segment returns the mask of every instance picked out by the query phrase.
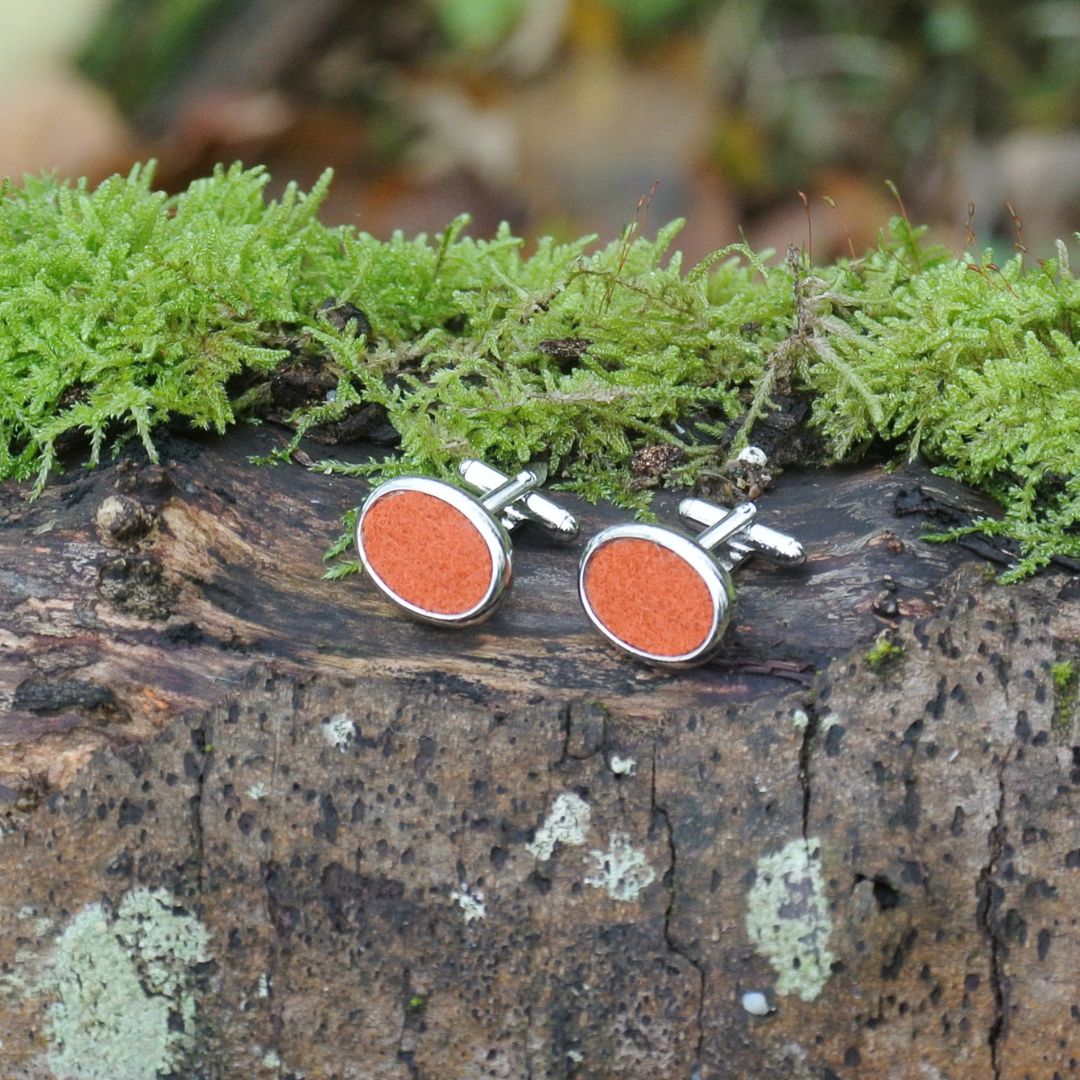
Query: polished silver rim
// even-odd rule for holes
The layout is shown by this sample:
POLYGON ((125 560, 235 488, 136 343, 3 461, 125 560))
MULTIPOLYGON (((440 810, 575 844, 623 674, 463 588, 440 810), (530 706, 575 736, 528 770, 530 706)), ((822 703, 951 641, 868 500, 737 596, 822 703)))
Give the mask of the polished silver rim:
POLYGON ((607 639, 623 651, 637 658, 658 666, 681 668, 695 666, 705 662, 717 651, 730 620, 734 591, 729 574, 711 554, 690 538, 667 528, 650 524, 629 523, 608 528, 599 533, 590 541, 582 555, 578 578, 579 598, 591 622, 607 639), (644 651, 624 641, 608 629, 591 606, 585 588, 585 579, 590 560, 602 546, 617 539, 641 539, 657 544, 673 552, 690 565, 706 585, 713 605, 713 620, 710 633, 696 649, 678 656, 660 655, 644 651))
POLYGON ((369 578, 386 597, 412 617, 434 625, 465 626, 481 622, 493 613, 511 579, 511 541, 505 530, 479 501, 453 485, 432 478, 408 476, 387 481, 371 492, 364 503, 356 523, 355 542, 362 563, 369 578), (414 605, 399 595, 383 580, 370 563, 363 541, 363 524, 372 507, 383 498, 397 492, 415 492, 433 496, 463 514, 482 536, 490 555, 492 570, 490 582, 482 600, 468 610, 460 613, 437 613, 414 605))

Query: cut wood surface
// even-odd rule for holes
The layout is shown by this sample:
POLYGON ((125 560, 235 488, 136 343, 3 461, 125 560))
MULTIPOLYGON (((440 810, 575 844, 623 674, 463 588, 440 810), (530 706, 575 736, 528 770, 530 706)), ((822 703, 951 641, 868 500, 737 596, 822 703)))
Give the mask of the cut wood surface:
MULTIPOLYGON (((562 549, 524 532, 515 538, 515 583, 498 615, 478 628, 448 633, 402 620, 361 577, 324 582, 321 554, 366 490, 362 482, 247 462, 281 438, 270 429, 238 429, 222 440, 170 440, 157 467, 134 459, 55 481, 35 503, 9 484, 0 503, 0 1077, 537 1078, 1066 1078, 1080 1069, 1080 825, 1080 759, 1073 664, 1080 665, 1080 585, 1060 571, 1006 589, 969 548, 924 543, 919 505, 981 509, 969 493, 920 469, 788 472, 760 502, 761 520, 802 538, 809 560, 798 572, 748 565, 737 573, 738 606, 724 651, 705 669, 661 674, 614 653, 589 628, 576 600, 576 562, 586 538, 625 514, 565 499, 582 520, 582 541, 562 549), (876 665, 866 655, 886 628, 899 648, 876 665)), ((675 497, 659 497, 659 516, 671 521, 675 497)))

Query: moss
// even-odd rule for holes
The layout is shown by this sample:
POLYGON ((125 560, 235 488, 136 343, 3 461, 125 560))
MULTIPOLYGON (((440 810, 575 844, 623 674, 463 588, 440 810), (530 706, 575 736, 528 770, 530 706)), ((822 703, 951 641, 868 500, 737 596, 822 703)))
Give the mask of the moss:
POLYGON ((1068 692, 1069 687, 1074 686, 1077 680, 1077 674, 1076 665, 1070 660, 1063 660, 1053 664, 1051 668, 1051 675, 1056 694, 1068 692))
POLYGON ((48 1009, 49 1063, 54 1074, 72 1080, 141 1080, 149 1076, 184 1071, 191 1063, 195 1048, 196 997, 192 968, 207 959, 208 932, 195 917, 181 911, 167 892, 138 889, 127 894, 114 914, 98 903, 88 906, 74 918, 57 941, 51 973, 43 988, 57 998, 48 1009))
MULTIPOLYGON (((372 477, 414 471, 445 475, 467 454, 511 470, 529 459, 544 457, 558 486, 642 510, 651 496, 634 482, 630 460, 643 448, 667 444, 681 453, 666 482, 689 483, 714 472, 747 444, 779 391, 812 400, 811 423, 835 460, 854 460, 874 443, 902 456, 926 455, 943 471, 995 496, 1006 512, 970 527, 1013 537, 1022 555, 1010 576, 1032 572, 1056 554, 1080 556, 1080 290, 1062 244, 1057 259, 1030 268, 1019 255, 999 266, 986 255, 952 255, 900 217, 865 256, 817 268, 793 251, 779 266, 743 245, 732 245, 689 269, 670 248, 682 223, 673 223, 648 240, 632 227, 615 243, 540 241, 530 256, 505 225, 491 239, 468 238, 464 216, 435 237, 376 239, 350 228, 326 228, 315 217, 330 174, 307 196, 291 186, 277 203, 264 200, 266 173, 233 165, 170 198, 151 189, 152 170, 140 167, 95 189, 45 178, 0 188, 0 478, 35 479, 39 491, 65 449, 85 439, 91 464, 135 438, 155 457, 154 431, 166 423, 221 431, 238 419, 264 413, 283 372, 316 372, 319 394, 302 400, 291 416, 298 432, 346 421, 364 408, 380 411, 401 437, 398 456, 357 467, 324 460, 314 468, 372 477)), ((334 577, 358 569, 353 559, 331 570, 334 577)))
POLYGON ((156 461, 151 431, 166 420, 181 420, 194 427, 222 430, 235 420, 228 380, 244 371, 268 372, 290 354, 275 340, 273 327, 292 320, 296 309, 315 305, 304 270, 329 236, 313 219, 323 187, 306 199, 292 188, 278 205, 266 207, 261 196, 267 176, 234 168, 192 185, 182 198, 172 200, 150 189, 151 170, 136 167, 127 178, 113 177, 91 193, 82 183, 72 188, 44 178, 18 189, 5 182, 0 194, 0 390, 0 477, 36 478, 39 488, 56 461, 58 441, 73 432, 88 438, 92 464, 106 448, 136 436, 156 461))
POLYGON ((905 651, 903 646, 892 640, 888 635, 884 634, 878 637, 871 648, 864 654, 864 658, 870 667, 876 671, 880 670, 890 661, 902 655, 905 651))
POLYGON ((1080 672, 1075 662, 1069 659, 1056 661, 1051 667, 1051 677, 1054 693, 1053 727, 1059 734, 1067 735, 1071 729, 1076 709, 1080 687, 1080 672))

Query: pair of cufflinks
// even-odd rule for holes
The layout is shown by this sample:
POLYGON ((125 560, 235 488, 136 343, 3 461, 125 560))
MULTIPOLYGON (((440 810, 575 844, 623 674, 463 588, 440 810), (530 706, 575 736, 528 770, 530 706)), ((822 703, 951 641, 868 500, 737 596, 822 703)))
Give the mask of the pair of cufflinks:
MULTIPOLYGON (((464 489, 429 477, 400 477, 381 484, 367 497, 356 522, 356 545, 366 573, 383 594, 410 615, 429 624, 470 626, 492 615, 502 598, 513 573, 510 532, 523 523, 535 523, 557 540, 570 541, 578 535, 577 519, 536 490, 545 478, 540 470, 524 470, 512 478, 478 460, 465 460, 458 468, 464 489)), ((588 543, 581 558, 578 580, 579 598, 590 621, 615 646, 641 660, 664 667, 687 667, 706 662, 717 650, 730 620, 734 595, 730 573, 754 554, 781 566, 801 565, 806 555, 796 539, 756 523, 756 507, 747 501, 731 510, 691 497, 679 503, 680 519, 700 531, 696 537, 658 525, 631 523, 605 528, 588 543)))

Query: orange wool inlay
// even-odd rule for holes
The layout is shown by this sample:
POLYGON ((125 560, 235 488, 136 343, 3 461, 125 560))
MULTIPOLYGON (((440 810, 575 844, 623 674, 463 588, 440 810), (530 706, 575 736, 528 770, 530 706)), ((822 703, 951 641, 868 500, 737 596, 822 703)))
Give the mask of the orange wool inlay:
POLYGON ((492 577, 491 555, 483 536, 464 514, 438 498, 422 492, 396 491, 381 497, 366 514, 362 528, 362 538, 366 556, 375 573, 400 598, 428 612, 457 615, 470 611, 487 596, 492 577))
POLYGON ((703 644, 712 632, 714 613, 713 602, 706 583, 689 563, 671 550, 650 541, 636 538, 617 538, 601 546, 589 559, 584 582, 585 594, 594 612, 607 629, 619 639, 637 649, 655 656, 673 657, 687 654, 703 644))

